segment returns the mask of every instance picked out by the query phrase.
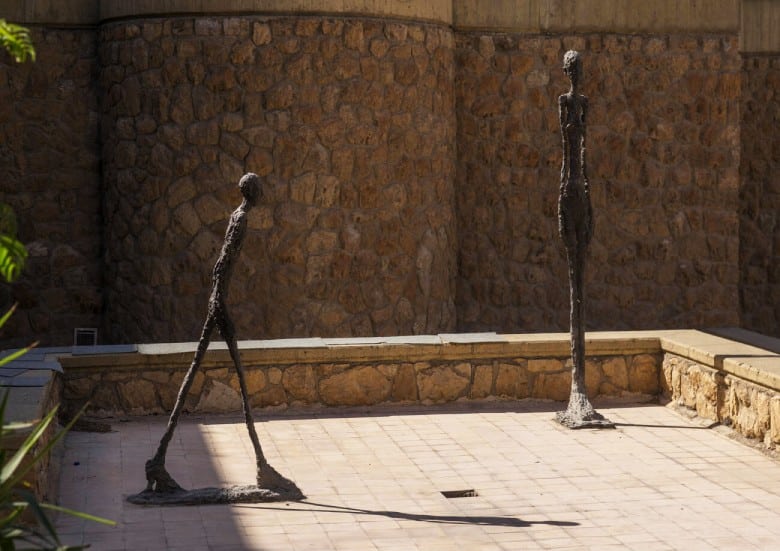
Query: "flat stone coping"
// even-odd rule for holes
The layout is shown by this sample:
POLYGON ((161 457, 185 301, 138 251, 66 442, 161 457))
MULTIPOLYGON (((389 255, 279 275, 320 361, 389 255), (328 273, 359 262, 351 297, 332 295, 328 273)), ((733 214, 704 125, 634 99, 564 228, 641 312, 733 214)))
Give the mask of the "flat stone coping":
MULTIPOLYGON (((263 365, 299 363, 367 362, 398 361, 404 362, 511 357, 567 357, 570 353, 570 342, 568 333, 506 334, 487 332, 451 334, 358 338, 302 338, 240 341, 239 345, 245 365, 263 365)), ((586 334, 586 354, 592 356, 669 353, 675 354, 780 392, 780 340, 737 328, 725 328, 707 331, 681 330, 590 332, 586 334)), ((95 368, 130 369, 180 363, 189 364, 197 347, 197 342, 147 344, 113 347, 96 347, 90 351, 82 350, 56 354, 64 369, 91 369, 95 368)), ((211 344, 203 365, 217 366, 232 364, 225 343, 220 341, 211 344)))

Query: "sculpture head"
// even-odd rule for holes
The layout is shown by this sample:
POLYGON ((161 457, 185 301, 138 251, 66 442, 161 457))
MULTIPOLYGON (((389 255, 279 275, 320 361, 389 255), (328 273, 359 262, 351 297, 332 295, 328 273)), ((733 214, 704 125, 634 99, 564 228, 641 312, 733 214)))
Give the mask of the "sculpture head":
POLYGON ((247 173, 239 180, 239 188, 245 200, 250 206, 254 206, 262 197, 262 190, 259 177, 253 173, 247 173))
POLYGON ((570 50, 565 53, 563 60, 563 69, 565 74, 567 75, 571 82, 573 87, 577 86, 582 76, 583 69, 582 68, 582 61, 579 52, 574 50, 570 50))

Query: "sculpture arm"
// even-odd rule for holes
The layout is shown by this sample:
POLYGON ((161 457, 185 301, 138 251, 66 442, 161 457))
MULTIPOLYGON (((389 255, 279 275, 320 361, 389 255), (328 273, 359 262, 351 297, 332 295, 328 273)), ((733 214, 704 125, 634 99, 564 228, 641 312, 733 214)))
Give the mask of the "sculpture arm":
POLYGON ((568 138, 566 130, 567 108, 566 95, 561 95, 558 102, 559 116, 559 122, 563 148, 563 154, 561 170, 561 186, 564 182, 569 164, 569 155, 568 138))
POLYGON ((582 95, 582 108, 581 131, 582 140, 581 143, 581 166, 584 183, 586 190, 587 190, 589 186, 587 174, 587 167, 586 163, 587 151, 586 145, 587 123, 586 121, 588 108, 588 98, 582 95))
POLYGON ((581 167, 586 200, 587 202, 587 219, 586 243, 589 243, 594 233, 594 222, 592 206, 589 193, 589 183, 587 175, 587 167, 586 163, 587 151, 586 145, 587 123, 588 98, 582 95, 582 117, 581 134, 582 138, 581 147, 581 167))

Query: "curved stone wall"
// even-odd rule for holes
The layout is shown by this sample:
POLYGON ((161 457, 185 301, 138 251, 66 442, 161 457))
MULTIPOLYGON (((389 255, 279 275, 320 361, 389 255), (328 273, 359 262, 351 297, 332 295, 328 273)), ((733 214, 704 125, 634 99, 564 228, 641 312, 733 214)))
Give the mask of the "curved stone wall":
POLYGON ((159 18, 110 22, 99 29, 100 86, 104 93, 101 121, 106 232, 107 327, 114 342, 194 340, 199 333, 207 303, 211 270, 221 244, 228 216, 241 200, 235 184, 243 173, 252 170, 268 180, 273 191, 267 203, 250 214, 250 227, 231 287, 231 312, 240 334, 260 338, 315 335, 332 336, 409 334, 454 330, 454 281, 456 251, 453 204, 454 142, 453 31, 443 26, 383 20, 348 18, 243 16, 159 18))
POLYGON ((241 198, 234 186, 243 171, 258 171, 272 183, 269 204, 251 213, 252 227, 233 286, 233 315, 243 337, 375 335, 463 330, 533 331, 566 329, 568 321, 566 267, 557 233, 556 207, 561 148, 554 104, 567 85, 559 68, 565 48, 581 48, 585 57, 586 91, 592 98, 588 155, 597 225, 588 271, 589 329, 738 325, 778 334, 777 188, 771 181, 779 158, 771 130, 776 119, 778 35, 771 26, 780 7, 771 2, 722 0, 700 3, 655 0, 631 7, 623 0, 402 0, 72 0, 9 0, 0 6, 0 17, 30 25, 38 54, 37 62, 20 65, 0 54, 0 199, 15 208, 31 258, 22 280, 0 292, 0 308, 19 301, 20 309, 2 332, 7 348, 40 338, 46 344, 71 344, 74 327, 101 327, 100 342, 194 340, 205 312, 210 275, 228 217, 241 198))

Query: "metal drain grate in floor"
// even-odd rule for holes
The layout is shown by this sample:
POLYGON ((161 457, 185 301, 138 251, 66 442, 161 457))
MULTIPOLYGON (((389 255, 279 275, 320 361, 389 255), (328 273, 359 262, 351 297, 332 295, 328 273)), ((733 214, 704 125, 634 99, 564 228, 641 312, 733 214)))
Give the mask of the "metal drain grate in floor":
POLYGON ((464 490, 460 490, 444 491, 439 492, 446 498, 449 499, 458 498, 473 497, 477 497, 478 495, 477 491, 473 489, 468 489, 464 490))

